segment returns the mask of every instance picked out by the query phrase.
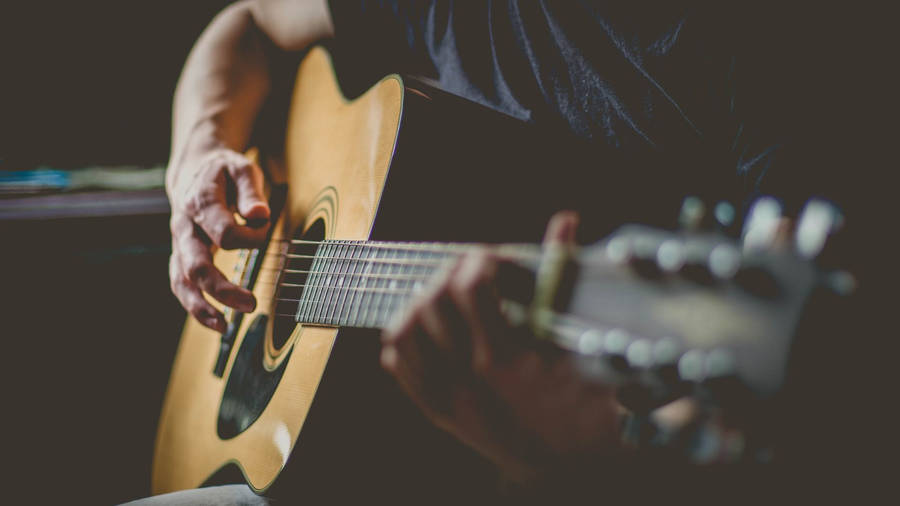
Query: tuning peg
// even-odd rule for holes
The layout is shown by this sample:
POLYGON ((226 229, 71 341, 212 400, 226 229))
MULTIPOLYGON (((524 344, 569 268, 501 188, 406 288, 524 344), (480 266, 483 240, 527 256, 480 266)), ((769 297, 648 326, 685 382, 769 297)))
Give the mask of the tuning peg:
POLYGON ((771 246, 777 237, 779 224, 782 214, 782 206, 774 197, 764 196, 755 201, 748 214, 742 234, 742 241, 745 250, 759 249, 771 246))
POLYGON ((829 236, 838 230, 843 225, 843 216, 836 206, 826 201, 818 199, 811 199, 805 206, 798 221, 795 237, 795 244, 797 251, 801 256, 811 259, 817 257, 822 251, 829 236))
POLYGON ((612 329, 605 335, 604 351, 612 367, 623 372, 629 370, 629 365, 626 356, 626 352, 632 339, 628 333, 621 329, 612 329))
POLYGON ((686 230, 696 230, 700 228, 706 214, 706 206, 700 198, 695 196, 688 196, 683 201, 678 220, 680 226, 686 230))
POLYGON ((734 224, 736 213, 734 206, 729 202, 725 201, 721 201, 716 204, 713 211, 713 215, 717 224, 726 230, 734 224))

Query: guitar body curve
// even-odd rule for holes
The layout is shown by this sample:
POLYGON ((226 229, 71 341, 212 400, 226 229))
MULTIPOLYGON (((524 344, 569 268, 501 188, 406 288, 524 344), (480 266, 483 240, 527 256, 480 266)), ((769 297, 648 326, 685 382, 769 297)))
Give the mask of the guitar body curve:
MULTIPOLYGON (((272 326, 268 324, 264 338, 266 359, 283 374, 260 416, 236 436, 223 439, 217 426, 226 383, 233 372, 235 351, 220 378, 212 373, 219 349, 220 334, 204 327, 190 316, 185 324, 161 414, 153 463, 152 488, 155 494, 198 487, 225 465, 236 464, 253 490, 266 491, 283 468, 295 444, 310 407, 338 331, 332 328, 297 326, 284 346, 272 347, 272 326)), ((347 102, 338 86, 328 53, 320 48, 313 48, 305 58, 298 71, 284 155, 288 190, 285 208, 273 231, 269 251, 281 241, 293 238, 320 219, 325 225, 326 239, 368 239, 394 149, 403 106, 403 84, 398 76, 387 76, 359 98, 347 102)), ((256 312, 244 316, 233 350, 240 350, 249 328, 260 314, 272 313, 272 289, 277 275, 276 256, 266 256, 253 290, 259 302, 256 312)), ((217 251, 214 262, 227 275, 242 267, 238 251, 217 251)))

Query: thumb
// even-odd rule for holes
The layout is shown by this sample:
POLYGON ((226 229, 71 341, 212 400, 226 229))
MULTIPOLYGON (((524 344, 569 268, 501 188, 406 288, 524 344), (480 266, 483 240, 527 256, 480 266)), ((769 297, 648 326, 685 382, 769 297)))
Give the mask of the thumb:
POLYGON ((236 202, 238 213, 248 221, 268 220, 270 216, 270 210, 264 194, 263 187, 264 176, 259 166, 254 163, 246 162, 246 163, 234 166, 229 171, 235 183, 237 193, 236 202))
POLYGON ((574 211, 559 211, 552 216, 547 227, 544 238, 544 244, 558 243, 571 245, 575 243, 576 233, 579 221, 578 213, 574 211))

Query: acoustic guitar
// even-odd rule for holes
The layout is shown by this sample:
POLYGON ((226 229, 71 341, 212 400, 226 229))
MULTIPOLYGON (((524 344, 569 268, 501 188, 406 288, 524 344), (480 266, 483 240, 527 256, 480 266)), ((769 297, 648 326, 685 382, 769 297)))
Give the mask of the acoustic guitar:
MULTIPOLYGON (((611 204, 603 211, 619 224, 640 214, 615 215, 621 204, 590 184, 571 184, 585 163, 577 147, 551 154, 545 137, 531 137, 515 120, 480 114, 478 107, 451 100, 428 86, 390 74, 352 101, 342 95, 328 51, 316 46, 301 62, 291 100, 284 151, 266 165, 271 181, 272 226, 266 246, 255 250, 217 251, 214 264, 236 282, 252 290, 260 303, 254 312, 243 314, 227 309, 228 331, 221 335, 187 318, 160 418, 151 485, 155 494, 201 486, 226 466, 237 467, 254 491, 267 491, 298 446, 303 451, 304 426, 336 341, 365 340, 377 347, 377 337, 357 329, 381 329, 450 260, 475 245, 470 241, 490 243, 532 274, 514 282, 504 307, 512 322, 530 326, 535 334, 582 356, 585 375, 607 382, 643 383, 644 402, 655 405, 679 395, 713 391, 724 377, 759 399, 772 398, 782 387, 792 343, 810 297, 825 279, 812 260, 838 218, 833 209, 819 202, 807 205, 794 246, 781 251, 752 246, 771 235, 778 207, 771 199, 759 202, 740 243, 721 233, 669 232, 644 226, 624 226, 588 248, 546 249, 518 241, 537 241, 550 214, 556 209, 611 204), (450 103, 449 114, 436 115, 437 108, 450 103), (511 128, 517 135, 500 135, 511 128)), ((626 191, 611 184, 610 193, 626 191)))

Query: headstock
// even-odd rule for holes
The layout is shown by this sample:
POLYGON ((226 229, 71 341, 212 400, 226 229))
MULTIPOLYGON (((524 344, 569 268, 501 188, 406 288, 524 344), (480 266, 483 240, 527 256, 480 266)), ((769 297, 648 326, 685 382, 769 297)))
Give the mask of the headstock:
POLYGON ((719 231, 701 231, 692 225, 675 232, 634 225, 624 226, 602 242, 582 250, 577 256, 578 273, 567 303, 542 319, 552 328, 552 339, 565 348, 579 353, 584 373, 611 382, 644 384, 650 398, 661 402, 677 394, 697 392, 715 396, 720 385, 740 385, 740 389, 760 398, 772 397, 782 386, 796 329, 813 291, 824 288, 846 293, 854 289, 851 275, 824 271, 815 262, 829 235, 841 226, 842 216, 831 204, 817 200, 809 201, 796 222, 795 233, 790 237, 777 200, 765 197, 754 203, 739 241, 719 231))

